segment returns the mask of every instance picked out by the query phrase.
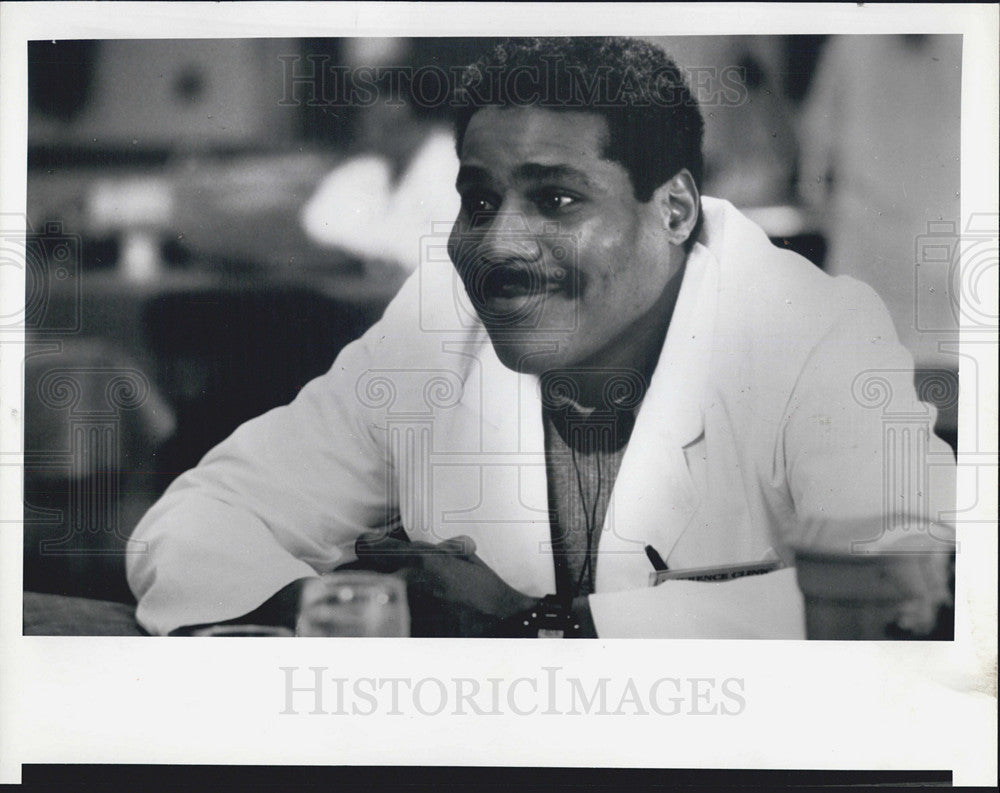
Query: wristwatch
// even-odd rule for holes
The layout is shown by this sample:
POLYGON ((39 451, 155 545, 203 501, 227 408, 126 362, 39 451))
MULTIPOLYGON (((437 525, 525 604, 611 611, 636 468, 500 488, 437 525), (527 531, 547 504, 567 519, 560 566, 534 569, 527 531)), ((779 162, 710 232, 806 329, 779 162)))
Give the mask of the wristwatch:
POLYGON ((502 625, 499 635, 509 637, 538 638, 576 638, 580 632, 580 626, 572 612, 572 600, 551 594, 538 601, 534 606, 507 619, 502 625))

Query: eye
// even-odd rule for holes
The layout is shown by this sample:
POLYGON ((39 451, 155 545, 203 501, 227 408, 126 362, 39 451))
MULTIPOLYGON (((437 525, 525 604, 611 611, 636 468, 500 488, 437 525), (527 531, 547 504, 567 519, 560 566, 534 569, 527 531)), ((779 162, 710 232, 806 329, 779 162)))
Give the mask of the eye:
POLYGON ((472 225, 477 225, 496 213, 498 209, 498 204, 492 196, 479 192, 462 193, 461 200, 463 212, 470 217, 472 225))
POLYGON ((543 212, 554 213, 568 208, 577 203, 578 199, 573 195, 560 190, 547 190, 539 193, 535 199, 536 204, 543 212))

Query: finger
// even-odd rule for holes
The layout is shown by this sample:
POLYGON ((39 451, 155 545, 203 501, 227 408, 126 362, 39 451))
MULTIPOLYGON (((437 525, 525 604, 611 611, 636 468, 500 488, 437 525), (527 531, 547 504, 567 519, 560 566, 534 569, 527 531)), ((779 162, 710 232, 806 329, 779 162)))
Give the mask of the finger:
POLYGON ((453 557, 454 553, 428 543, 403 541, 387 536, 383 533, 374 535, 369 533, 358 538, 355 543, 355 552, 361 567, 379 572, 392 573, 407 568, 419 568, 436 558, 453 557))
POLYGON ((402 550, 409 547, 409 543, 405 543, 399 540, 382 533, 369 532, 361 535, 355 540, 355 551, 360 555, 365 554, 367 555, 384 553, 389 554, 402 550))
POLYGON ((394 574, 404 580, 406 584, 408 597, 412 603, 416 601, 423 603, 443 597, 445 593, 445 587, 439 577, 426 569, 415 567, 407 567, 398 571, 394 574))
POLYGON ((360 562, 367 568, 380 572, 394 572, 404 567, 421 565, 421 552, 411 544, 381 535, 376 537, 369 535, 363 535, 355 541, 355 552, 360 562))
POLYGON ((390 553, 399 551, 408 552, 441 551, 440 545, 419 541, 404 540, 390 535, 382 531, 371 531, 360 534, 356 539, 355 544, 356 549, 360 548, 366 551, 377 552, 385 551, 390 553))
POLYGON ((460 535, 444 541, 438 545, 439 548, 453 554, 467 558, 474 556, 477 550, 475 542, 472 538, 465 535, 460 535))
POLYGON ((405 542, 406 540, 393 533, 390 527, 379 527, 381 528, 370 529, 361 533, 356 540, 369 544, 373 544, 385 541, 405 542))

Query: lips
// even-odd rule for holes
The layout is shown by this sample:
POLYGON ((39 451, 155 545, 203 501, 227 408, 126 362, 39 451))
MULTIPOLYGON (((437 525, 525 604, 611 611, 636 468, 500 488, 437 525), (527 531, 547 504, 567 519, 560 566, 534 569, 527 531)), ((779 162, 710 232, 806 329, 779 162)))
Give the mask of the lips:
POLYGON ((545 271, 540 268, 521 265, 499 264, 486 267, 478 271, 467 285, 470 295, 476 303, 485 304, 498 300, 528 299, 564 291, 568 285, 568 277, 564 270, 545 271))

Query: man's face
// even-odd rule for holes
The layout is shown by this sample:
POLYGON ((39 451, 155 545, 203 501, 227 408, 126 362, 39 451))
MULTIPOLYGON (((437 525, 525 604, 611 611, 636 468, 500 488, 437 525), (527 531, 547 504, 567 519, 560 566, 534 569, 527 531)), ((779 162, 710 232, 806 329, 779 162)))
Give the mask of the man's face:
POLYGON ((658 299, 683 263, 683 256, 666 244, 661 210, 655 199, 643 204, 634 197, 630 176, 622 165, 602 157, 608 132, 605 119, 596 113, 513 107, 487 107, 473 114, 463 141, 457 187, 463 203, 449 243, 450 256, 502 362, 511 369, 538 374, 553 369, 611 367, 628 362, 628 354, 654 325, 658 299))

